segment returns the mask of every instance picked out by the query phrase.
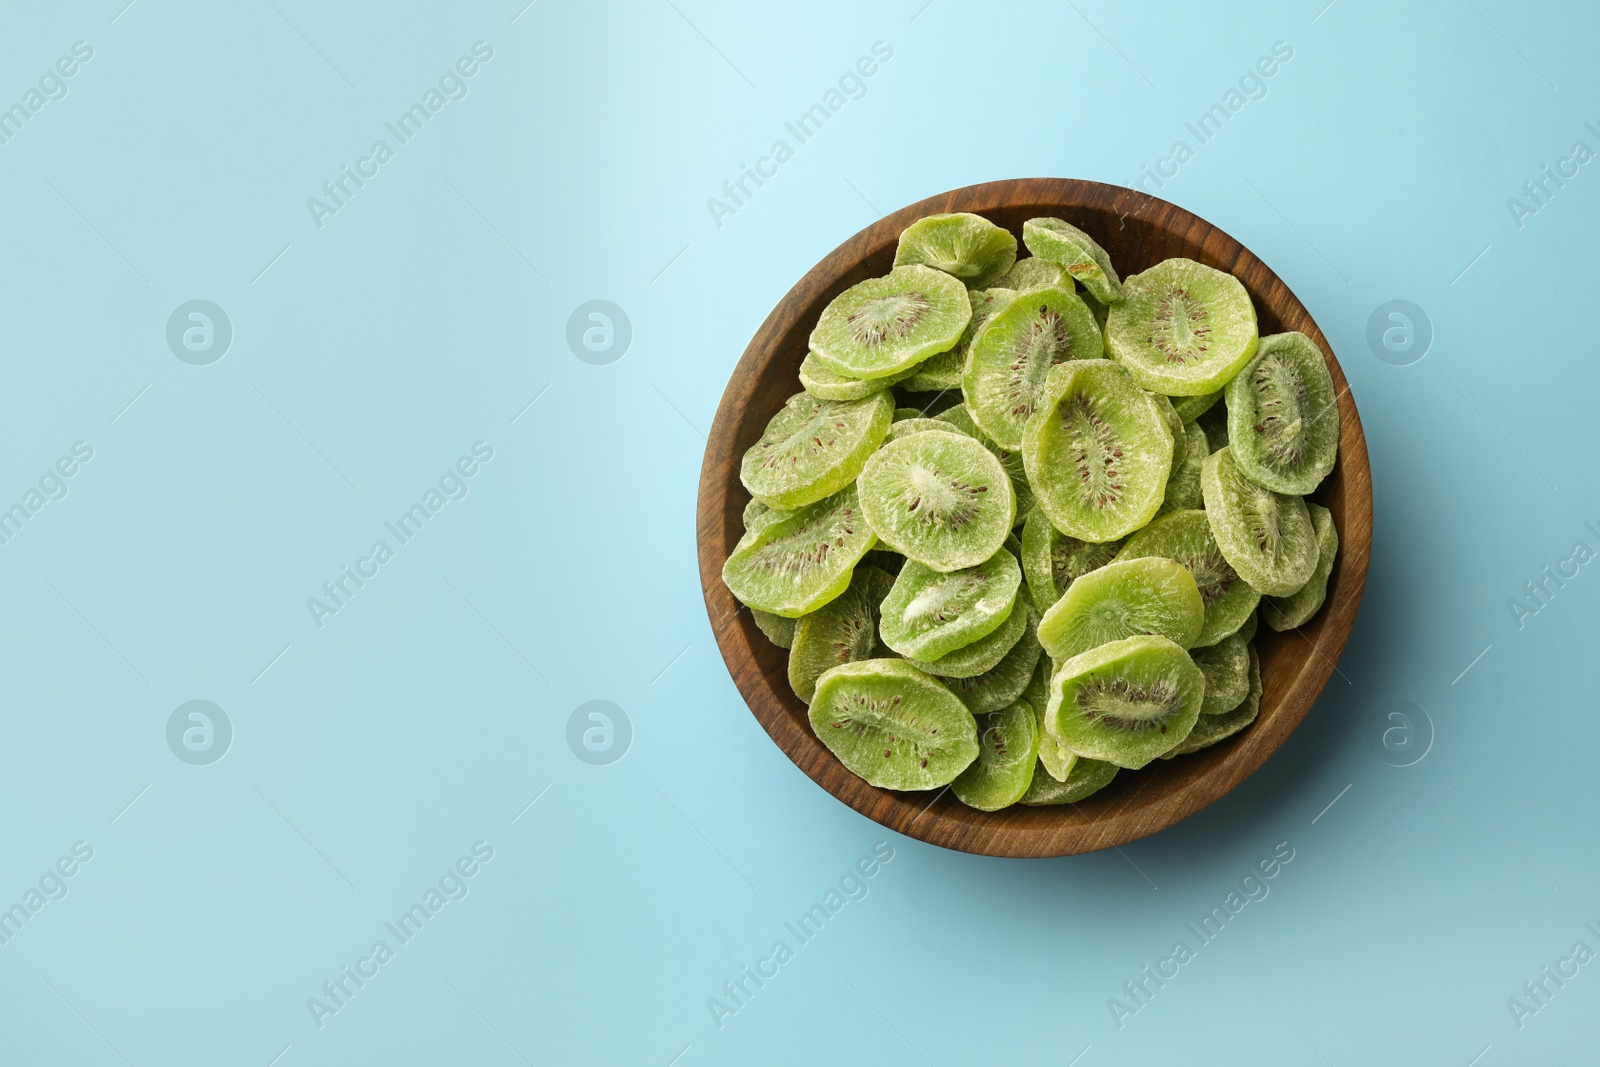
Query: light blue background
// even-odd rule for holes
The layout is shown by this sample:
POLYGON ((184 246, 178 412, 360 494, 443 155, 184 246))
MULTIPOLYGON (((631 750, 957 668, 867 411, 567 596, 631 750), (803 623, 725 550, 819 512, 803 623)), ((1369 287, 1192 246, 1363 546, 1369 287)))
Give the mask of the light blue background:
POLYGON ((0 778, 0 906, 19 899, 78 840, 95 855, 0 952, 0 1062, 21 1064, 668 1063, 1141 1064, 1167 1054, 1191 1063, 1573 1063, 1592 1055, 1600 965, 1588 965, 1519 1030, 1505 1003, 1600 923, 1594 814, 1600 578, 1585 567, 1519 628, 1507 604, 1598 523, 1593 325, 1600 173, 1590 164, 1519 228, 1506 203, 1600 119, 1597 16, 1587 5, 1476 0, 1429 3, 935 3, 738 5, 707 0, 346 5, 99 0, 67 10, 10 5, 0 17, 0 104, 16 100, 79 39, 95 56, 0 152, 0 504, 11 504, 80 439, 95 455, 0 553, 5 771, 0 778), (1279 40, 1294 57, 1159 193, 1229 230, 1283 276, 1320 322, 1350 378, 1371 447, 1377 523, 1365 606, 1338 673, 1301 730, 1237 792, 1185 824, 1117 851, 1041 863, 947 853, 885 831, 836 802, 790 765, 743 707, 714 647, 699 591, 692 519, 705 430, 743 344, 791 283, 838 242, 899 205, 969 182, 1037 174, 1131 182, 1279 40), (306 1004, 478 840, 494 860, 321 1029, 306 1004), (1282 841, 1295 851, 1270 888, 1119 1030, 1106 1004, 1282 841), (478 440, 495 457, 320 630, 305 605, 478 440), (320 230, 305 204, 481 39, 494 58, 320 230), (894 57, 735 214, 715 225, 705 203, 880 40, 894 57), (879 842, 894 860, 721 1029, 707 1006, 879 842), (1368 315, 1395 297, 1421 304, 1437 334, 1420 363, 1391 367, 1366 346, 1368 315), (221 362, 191 367, 166 348, 168 314, 197 297, 224 307, 236 334, 221 362), (235 737, 220 763, 190 767, 166 747, 167 716, 193 698, 225 708, 235 737), (618 363, 581 363, 564 341, 572 309, 599 297, 625 308, 635 339, 618 363), (574 707, 610 699, 632 719, 632 750, 608 767, 579 762, 564 737, 574 707), (1371 713, 1388 699, 1425 707, 1437 734, 1422 762, 1396 769, 1373 756, 1371 713))

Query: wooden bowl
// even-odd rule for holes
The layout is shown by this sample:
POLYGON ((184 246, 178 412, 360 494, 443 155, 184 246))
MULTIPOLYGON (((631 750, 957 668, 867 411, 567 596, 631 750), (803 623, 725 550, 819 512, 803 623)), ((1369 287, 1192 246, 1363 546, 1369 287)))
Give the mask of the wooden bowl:
POLYGON ((1065 179, 1018 179, 965 187, 909 205, 854 235, 814 267, 786 294, 750 341, 723 394, 705 452, 698 500, 698 549, 702 585, 712 628, 733 680, 759 722, 795 764, 835 797, 892 830, 944 847, 971 853, 1011 857, 1045 857, 1088 852, 1122 844, 1171 826, 1222 797, 1264 762, 1310 710, 1344 648, 1358 609, 1369 561, 1372 514, 1370 470, 1361 424, 1339 363, 1307 309, 1269 268, 1224 231, 1168 202, 1122 187, 1065 179), (807 337, 827 303, 852 284, 889 273, 901 229, 927 214, 959 211, 976 212, 1019 235, 1027 218, 1058 215, 1086 231, 1106 248, 1123 278, 1172 257, 1186 257, 1230 273, 1242 282, 1256 305, 1262 335, 1300 330, 1321 347, 1339 394, 1340 440, 1337 466, 1313 496, 1333 514, 1341 545, 1323 609, 1304 628, 1279 634, 1262 625, 1257 634, 1264 693, 1257 722, 1236 736, 1197 753, 1118 775, 1109 786, 1077 805, 1020 807, 987 814, 967 807, 944 791, 900 792, 873 787, 847 770, 812 733, 804 704, 787 685, 787 652, 768 641, 721 581, 721 567, 743 533, 742 509, 750 497, 739 481, 739 461, 786 399, 801 389, 796 372, 808 349, 807 337))

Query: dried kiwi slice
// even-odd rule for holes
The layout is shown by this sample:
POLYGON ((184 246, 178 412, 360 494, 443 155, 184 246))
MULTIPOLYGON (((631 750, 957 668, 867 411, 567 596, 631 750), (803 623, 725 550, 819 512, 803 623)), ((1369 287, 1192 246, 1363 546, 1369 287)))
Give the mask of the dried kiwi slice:
POLYGON ((1168 259, 1126 281, 1123 301, 1111 310, 1106 329, 1106 343, 1112 357, 1124 365, 1142 387, 1172 396, 1204 395, 1220 389, 1254 356, 1258 343, 1256 314, 1246 289, 1234 276, 1190 260, 1168 259))
POLYGON ((1137 635, 1160 635, 1188 649, 1202 631, 1205 614, 1202 598, 1194 578, 1186 568, 1166 557, 1124 558, 1079 577, 1041 619, 1036 633, 1043 648, 1057 661, 1063 661, 1101 645, 1137 635))
POLYGON ((901 232, 893 264, 895 268, 916 264, 928 266, 960 279, 972 289, 984 289, 1009 270, 1016 260, 1017 240, 1010 232, 975 214, 964 213, 933 214, 914 222, 901 232))
POLYGON ((953 433, 960 433, 947 422, 927 418, 919 417, 905 419, 892 423, 885 443, 916 434, 931 431, 953 433))
POLYGON ((1331 471, 1335 463, 1339 432, 1339 417, 1335 387, 1320 348, 1303 333, 1291 332, 1262 338, 1256 355, 1227 386, 1228 435, 1234 459, 1249 479, 1266 488, 1285 494, 1310 494, 1331 471))
POLYGON ((888 656, 881 648, 878 638, 879 604, 894 580, 875 566, 864 564, 857 566, 846 591, 816 611, 795 620, 788 670, 788 677, 792 690, 808 704, 815 690, 816 681, 825 671, 842 663, 888 656))
POLYGON ((1027 636, 1032 637, 1032 627, 1025 592, 1019 591, 1019 601, 1000 626, 983 637, 969 644, 957 648, 934 660, 908 658, 910 662, 928 674, 947 679, 970 678, 982 675, 994 668, 1027 636))
POLYGON ((1107 360, 1075 360, 1057 367, 1048 397, 1025 426, 1022 455, 1035 500, 1058 530, 1081 540, 1099 542, 1113 541, 1145 525, 1159 508, 1170 472, 1174 444, 1165 420, 1152 397, 1133 383, 1121 366, 1107 360))
POLYGON ((1057 531, 1042 509, 1034 509, 1026 520, 1021 541, 1021 560, 1027 584, 1035 606, 1042 614, 1055 604, 1077 578, 1109 563, 1114 559, 1123 542, 1119 540, 1105 543, 1086 542, 1057 531))
POLYGON ((863 515, 854 484, 830 497, 791 512, 787 517, 746 533, 725 563, 721 576, 734 596, 748 607, 795 619, 820 607, 847 589, 854 566, 878 540, 863 515))
POLYGON ((969 645, 999 628, 1016 608, 1021 582, 1020 567, 1012 553, 1002 550, 978 566, 948 573, 937 571, 913 560, 908 560, 881 606, 880 635, 885 645, 904 656, 933 661, 954 650, 969 645))
POLYGON ((1019 604, 1013 614, 1025 617, 1026 623, 1023 635, 994 667, 978 675, 967 677, 947 677, 942 679, 955 695, 975 714, 997 710, 1019 698, 1028 687, 1038 662, 1042 657, 1040 648, 1032 630, 1037 617, 1019 604))
POLYGON ((1047 774, 1059 782, 1066 782, 1078 757, 1044 729, 1044 717, 1049 698, 1050 684, 1055 668, 1054 661, 1047 655, 1041 654, 1033 675, 1024 690, 1020 699, 1026 700, 1034 709, 1039 739, 1039 759, 1047 774))
POLYGON ((866 380, 847 377, 836 373, 818 359, 815 354, 808 352, 798 371, 800 383, 808 394, 822 400, 845 401, 858 400, 870 396, 915 373, 915 367, 883 378, 866 380))
POLYGON ((1162 506, 1158 514, 1164 514, 1179 510, 1204 508, 1203 494, 1200 482, 1205 459, 1208 454, 1208 443, 1204 430, 1191 422, 1184 427, 1186 442, 1183 462, 1175 464, 1167 485, 1162 506))
POLYGON ((899 267, 885 277, 870 279, 849 288, 826 307, 810 337, 810 348, 817 358, 837 374, 860 379, 883 378, 914 366, 956 345, 972 314, 965 287, 954 277, 923 265, 899 267))
POLYGON ((1005 288, 968 291, 968 298, 973 314, 955 347, 931 357, 917 367, 913 375, 904 380, 901 387, 910 391, 938 391, 959 389, 971 341, 991 315, 1007 304, 1017 294, 1005 288))
POLYGON ((1204 510, 1179 510, 1161 516, 1129 538, 1119 555, 1119 559, 1158 556, 1174 560, 1188 570, 1193 577, 1205 607, 1204 625, 1190 647, 1209 646, 1236 632, 1255 609, 1261 598, 1259 593, 1238 576, 1217 544, 1204 510))
POLYGON ((773 508, 757 497, 752 497, 743 510, 743 524, 747 532, 778 520, 788 517, 792 513, 785 509, 773 508))
POLYGON ((980 748, 978 756, 952 783, 952 790, 961 802, 978 810, 995 811, 1010 806, 1022 797, 1030 785, 1037 761, 1038 739, 1034 711, 1027 703, 1019 700, 1000 710, 976 716, 976 725, 980 748))
POLYGON ((808 718, 815 734, 846 768, 876 787, 901 790, 921 790, 946 786, 979 755, 975 722, 963 704, 940 683, 898 659, 874 659, 848 663, 830 669, 818 679, 808 718))
POLYGON ((1074 359, 1099 359, 1103 353, 1101 333, 1088 310, 1069 290, 1050 288, 1030 291, 1018 297, 990 317, 972 341, 961 384, 970 416, 989 438, 1001 446, 1014 450, 1021 447, 1023 426, 1045 396, 1048 376, 1052 366, 1074 359))
POLYGON ((1033 508, 1034 498, 1019 451, 1003 448, 987 437, 974 421, 966 404, 957 404, 940 413, 935 418, 979 441, 998 459, 1011 481, 1017 498, 1017 510, 1014 525, 1020 525, 1033 508))
POLYGON ((1074 804, 1085 799, 1110 783, 1120 768, 1114 763, 1078 756, 1073 761, 1065 779, 1058 780, 1049 773, 1041 757, 1029 788, 1017 802, 1029 806, 1074 804))
POLYGON ((1262 690, 1258 656, 1253 646, 1247 649, 1248 661, 1248 686, 1246 698, 1236 708, 1221 714, 1200 716, 1190 734, 1172 750, 1163 754, 1163 759, 1191 753, 1214 744, 1241 731, 1255 721, 1259 713, 1262 690))
POLYGON ((1102 247, 1080 229, 1058 218, 1045 217, 1028 220, 1023 226, 1023 241, 1034 256, 1059 265, 1102 305, 1113 305, 1123 298, 1122 285, 1108 255, 1102 247))
POLYGON ((1046 727, 1074 752, 1131 769, 1141 768, 1190 734, 1203 701, 1204 676, 1181 646, 1161 636, 1135 636, 1096 647, 1063 663, 1052 680, 1050 702, 1045 716, 1046 727))
POLYGON ((1212 408, 1223 396, 1224 390, 1220 389, 1213 392, 1196 396, 1180 396, 1171 398, 1174 408, 1185 423, 1191 423, 1212 408))
POLYGON ((1277 631, 1292 629, 1302 625, 1311 619, 1321 607, 1325 599, 1327 584, 1338 550, 1338 534, 1330 512, 1317 504, 1308 503, 1307 507, 1312 523, 1319 551, 1318 561, 1311 577, 1299 591, 1285 598, 1263 598, 1261 612, 1270 628, 1277 631))
POLYGON ((884 544, 933 569, 949 572, 978 565, 998 552, 1015 521, 1016 501, 1012 485, 999 461, 979 442, 958 433, 919 433, 888 443, 868 459, 858 481, 863 511, 884 544))
POLYGON ((1173 436, 1174 444, 1172 470, 1176 471, 1184 465, 1187 459, 1189 440, 1185 425, 1177 413, 1170 399, 1162 394, 1150 394, 1160 410, 1173 436))
POLYGON ((1018 292, 1043 288, 1061 288, 1070 292, 1076 290, 1076 284, 1063 268, 1057 264, 1035 257, 1018 259, 1010 270, 994 282, 993 286, 1018 292))
POLYGON ((1244 580, 1265 596, 1289 597, 1308 583, 1319 561, 1319 546, 1305 503, 1300 497, 1279 494, 1250 482, 1235 462, 1228 447, 1212 453, 1206 460, 1202 480, 1206 516, 1223 557, 1244 580))
POLYGON ((1250 686, 1248 641, 1235 634, 1210 647, 1191 650, 1191 655, 1205 677, 1205 688, 1201 716, 1214 715, 1232 711, 1242 703, 1248 694, 1250 686))
POLYGON ((797 620, 765 612, 751 608, 753 619, 758 627, 773 644, 781 648, 790 649, 793 645, 797 620))
POLYGON ((770 506, 793 510, 830 496, 854 481, 869 457, 881 446, 891 422, 894 404, 888 391, 882 391, 857 401, 825 401, 804 392, 792 396, 768 424, 760 440, 744 454, 739 478, 747 489, 770 506))

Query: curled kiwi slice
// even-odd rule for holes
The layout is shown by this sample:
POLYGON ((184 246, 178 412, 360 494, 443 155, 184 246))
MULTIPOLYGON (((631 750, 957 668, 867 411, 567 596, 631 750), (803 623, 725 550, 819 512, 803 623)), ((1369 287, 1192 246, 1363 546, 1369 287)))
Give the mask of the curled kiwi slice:
POLYGON ((855 487, 851 485, 832 496, 789 513, 787 517, 747 532, 726 561, 721 576, 735 598, 754 609, 794 619, 815 610, 847 589, 855 565, 876 542, 876 536, 862 514, 855 487))
POLYGON ((979 748, 973 716, 943 685, 899 659, 870 659, 843 664, 827 671, 818 679, 808 718, 817 737, 851 771, 874 786, 899 790, 920 790, 946 786, 977 757, 979 748))
POLYGON ((968 677, 949 677, 942 679, 955 695, 975 714, 997 710, 1019 698, 1028 687, 1038 662, 1042 657, 1040 647, 1032 632, 1032 625, 1036 618, 1019 603, 1013 614, 1026 617, 1027 624, 1021 637, 994 667, 980 674, 968 677))
POLYGON ((953 433, 960 433, 947 422, 929 418, 918 417, 901 420, 893 423, 886 438, 886 443, 916 434, 931 431, 953 433))
POLYGON ((830 496, 854 481, 866 462, 884 440, 892 420, 893 400, 888 391, 882 391, 856 401, 825 401, 804 392, 792 396, 768 424, 760 440, 744 453, 739 476, 746 489, 772 507, 795 509, 830 496))
POLYGON ((808 352, 799 369, 799 379, 805 391, 812 396, 825 400, 840 401, 858 400, 868 397, 913 374, 916 369, 904 370, 880 379, 863 380, 839 375, 824 364, 812 353, 808 352))
POLYGON ((1182 464, 1175 462, 1173 471, 1169 479, 1159 515, 1179 510, 1200 509, 1204 506, 1201 479, 1205 459, 1209 453, 1205 431, 1191 422, 1184 427, 1186 442, 1182 464))
POLYGON ((980 749, 977 758, 952 782, 952 790, 962 803, 981 811, 996 811, 1016 803, 1028 789, 1036 767, 1038 742, 1034 711, 1026 702, 1018 700, 1003 709, 975 716, 980 749))
POLYGON ((1192 575, 1205 607, 1204 626, 1189 647, 1202 647, 1212 645, 1238 630, 1255 609, 1261 598, 1259 593, 1239 577, 1217 544, 1204 510, 1179 510, 1163 515, 1129 538, 1118 559, 1159 556, 1178 562, 1192 575))
POLYGON ((933 569, 950 572, 978 565, 998 552, 1015 521, 1016 501, 1012 485, 999 460, 978 441, 957 433, 930 432, 915 434, 888 443, 867 460, 858 481, 863 509, 868 521, 884 544, 933 569))
POLYGON ((1120 768, 1114 763, 1083 757, 1074 757, 1066 777, 1059 779, 1050 774, 1041 756, 1040 768, 1035 771, 1029 788, 1019 800, 1022 805, 1033 806, 1074 804, 1086 798, 1110 783, 1120 768))
POLYGON ((1317 565, 1311 577, 1299 591, 1285 598, 1263 598, 1261 612, 1270 628, 1277 631, 1288 630, 1302 625, 1311 619, 1321 607, 1325 599, 1327 584, 1338 550, 1338 534, 1330 512, 1319 505, 1308 503, 1307 508, 1313 525, 1319 553, 1317 565))
POLYGON ((1188 736, 1170 751, 1162 755, 1164 759, 1194 752, 1214 744, 1241 731, 1255 721, 1259 713, 1261 696, 1263 691, 1257 654, 1253 646, 1248 648, 1248 685, 1246 698, 1236 707, 1226 713, 1200 716, 1188 736))
POLYGON ((1024 222, 1023 241, 1033 256, 1059 265, 1102 305, 1113 305, 1122 299, 1122 285, 1108 255, 1102 247, 1080 229, 1058 218, 1044 217, 1024 222))
POLYGON ((1308 583, 1319 562, 1319 547, 1306 505, 1300 497, 1278 494, 1249 480, 1234 461, 1230 446, 1208 455, 1201 478, 1206 514, 1213 536, 1227 562, 1245 581, 1265 596, 1288 597, 1308 583))
POLYGON ((1123 558, 1078 578, 1041 619, 1036 633, 1043 648, 1055 659, 1061 662, 1098 646, 1136 635, 1160 635, 1188 649, 1203 630, 1204 605, 1195 579, 1185 567, 1165 557, 1123 558))
POLYGON ((1197 396, 1180 396, 1171 398, 1174 408, 1185 423, 1192 423, 1203 414, 1212 408, 1223 396, 1224 390, 1220 390, 1197 396))
POLYGON ((1047 611, 1071 585, 1075 579, 1112 561, 1123 543, 1119 540, 1105 543, 1087 542, 1059 533, 1042 509, 1034 509, 1028 516, 1023 529, 1020 558, 1033 603, 1041 613, 1047 611))
POLYGON ((1204 677, 1183 647, 1161 636, 1135 636, 1096 647, 1064 662, 1053 679, 1045 726, 1073 752, 1131 769, 1141 768, 1190 734, 1203 701, 1204 677))
POLYGON ((1121 366, 1106 360, 1075 360, 1057 366, 1046 402, 1041 403, 1024 428, 1022 451, 1024 465, 1036 502, 1057 529, 1082 541, 1112 542, 1145 525, 1159 508, 1171 470, 1174 441, 1165 419, 1150 394, 1137 387, 1121 366))
POLYGON ((1044 288, 1060 288, 1070 292, 1076 290, 1076 284, 1063 268, 1056 264, 1034 256, 1017 260, 1007 273, 994 282, 992 286, 1020 292, 1044 288))
POLYGON ((1020 567, 1011 553, 1002 550, 980 565, 945 574, 908 559, 881 606, 880 635, 885 645, 904 656, 932 661, 984 637, 999 628, 1016 608, 1021 582, 1020 567))
POLYGON ((1304 495, 1313 491, 1335 465, 1339 431, 1337 396, 1329 370, 1319 347, 1301 332, 1290 332, 1262 338, 1257 353, 1227 386, 1228 435, 1234 458, 1251 481, 1280 493, 1304 495))
POLYGON ((984 289, 1007 272, 1016 260, 1017 240, 1011 233, 978 215, 965 212, 929 215, 915 222, 901 232, 893 264, 895 268, 916 264, 925 265, 960 279, 971 289, 984 289))
POLYGON ((796 620, 753 609, 752 617, 758 627, 773 644, 781 648, 787 649, 791 648, 794 640, 796 625, 796 620))
POLYGON ((1210 647, 1191 650, 1191 656, 1205 677, 1205 689, 1201 712, 1202 717, 1232 711, 1242 703, 1248 694, 1250 686, 1249 666, 1250 662, 1248 642, 1235 634, 1210 647))
POLYGON ((884 378, 916 366, 932 356, 956 345, 972 314, 965 287, 956 278, 925 266, 915 265, 896 268, 886 277, 870 279, 849 288, 826 307, 810 337, 810 348, 819 360, 839 375, 861 379, 884 378))
POLYGON ((848 588, 841 594, 817 610, 793 621, 794 630, 788 667, 789 683, 798 697, 809 703, 814 693, 816 681, 825 671, 841 664, 887 655, 881 651, 878 636, 879 604, 894 580, 877 567, 864 564, 856 568, 848 588))
POLYGON ((1050 288, 1035 290, 1019 295, 990 317, 972 341, 961 385, 970 415, 987 436, 1001 446, 1015 450, 1021 446, 1024 425, 1045 396, 1050 368, 1072 359, 1099 359, 1103 353, 1100 330, 1082 301, 1066 289, 1050 288))
POLYGON ((1041 654, 1034 672, 1021 696, 1034 709, 1039 740, 1039 760, 1046 773, 1058 782, 1066 782, 1077 759, 1077 755, 1064 747, 1056 737, 1045 730, 1044 716, 1048 705, 1051 679, 1055 670, 1054 663, 1049 656, 1041 654))
MULTIPOLYGON (((910 658, 910 662, 926 673, 947 679, 970 678, 980 676, 993 669, 1027 636, 1031 636, 1030 613, 1026 604, 1019 602, 1001 625, 980 639, 955 649, 934 660, 910 658)), ((1030 643, 1037 646, 1036 639, 1030 643)))
POLYGON ((1106 341, 1112 357, 1125 366, 1142 387, 1174 397, 1213 393, 1229 382, 1256 352, 1258 342, 1256 313, 1244 285, 1231 275, 1188 259, 1168 259, 1126 281, 1123 301, 1111 309, 1106 328, 1106 341))
POLYGON ((914 392, 934 392, 959 389, 970 343, 987 318, 1016 295, 1008 290, 992 288, 987 290, 975 290, 967 292, 972 315, 960 338, 954 347, 931 357, 916 367, 914 373, 901 384, 904 389, 914 392))

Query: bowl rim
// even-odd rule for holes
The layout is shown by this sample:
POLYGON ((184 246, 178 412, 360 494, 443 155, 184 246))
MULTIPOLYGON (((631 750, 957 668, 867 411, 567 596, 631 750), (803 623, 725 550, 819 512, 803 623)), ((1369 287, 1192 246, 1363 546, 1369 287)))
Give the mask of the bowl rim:
POLYGON ((961 187, 909 204, 861 229, 818 262, 783 295, 752 337, 724 388, 704 452, 697 505, 697 550, 708 619, 729 673, 751 712, 791 761, 832 795, 883 826, 934 845, 974 854, 1026 858, 1079 854, 1125 844, 1181 822, 1227 794, 1258 768, 1303 720, 1334 670, 1359 610, 1370 554, 1372 502, 1369 459, 1357 409, 1338 359, 1307 309, 1271 269, 1231 235, 1180 206, 1136 190, 1078 179, 1022 177, 961 187), (1302 331, 1321 348, 1337 389, 1340 426, 1339 455, 1335 470, 1317 491, 1334 512, 1341 545, 1323 608, 1306 627, 1275 636, 1272 673, 1263 654, 1263 707, 1255 723, 1240 734, 1157 770, 1176 785, 1159 795, 1147 779, 1119 791, 1117 782, 1077 805, 980 813, 959 804, 949 792, 901 792, 873 787, 847 770, 803 723, 804 704, 757 662, 756 642, 766 640, 720 579, 722 566, 738 537, 733 516, 748 497, 738 479, 740 420, 786 334, 790 336, 808 310, 848 287, 846 277, 894 246, 903 227, 927 214, 955 211, 990 211, 1042 207, 1073 222, 1072 213, 1115 214, 1123 227, 1130 221, 1202 246, 1201 260, 1241 278, 1259 312, 1266 307, 1285 330, 1302 331), (1290 672, 1284 638, 1297 632, 1310 647, 1290 672))

